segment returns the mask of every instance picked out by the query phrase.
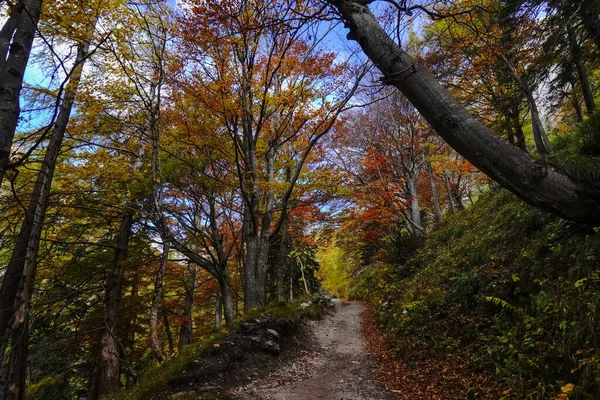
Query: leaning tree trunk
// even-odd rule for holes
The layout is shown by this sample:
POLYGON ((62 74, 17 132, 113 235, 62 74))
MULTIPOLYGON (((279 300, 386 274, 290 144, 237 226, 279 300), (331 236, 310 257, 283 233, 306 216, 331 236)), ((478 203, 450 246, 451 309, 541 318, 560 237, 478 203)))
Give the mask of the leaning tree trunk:
POLYGON ((595 108, 595 104, 594 99, 585 68, 581 49, 575 30, 570 24, 568 27, 568 34, 571 50, 572 61, 574 62, 581 87, 586 109, 588 114, 592 114, 595 108))
POLYGON ((2 348, 6 347, 8 336, 7 330, 9 321, 13 320, 12 329, 11 351, 4 397, 8 399, 19 399, 24 396, 27 359, 29 313, 37 268, 37 258, 42 230, 55 169, 81 77, 83 67, 95 29, 95 19, 90 28, 85 42, 79 44, 74 66, 72 70, 46 152, 40 168, 23 225, 18 236, 10 261, 6 269, 0 296, 0 334, 2 338, 2 348))
POLYGON ((533 93, 528 88, 525 92, 531 116, 532 122, 532 130, 537 151, 541 154, 548 154, 552 152, 552 147, 548 139, 548 137, 542 122, 539 116, 539 112, 535 100, 533 93))
POLYGON ((598 50, 600 50, 600 3, 596 0, 584 0, 580 2, 575 3, 579 5, 578 8, 578 12, 584 26, 597 46, 598 50))
POLYGON ((331 4, 339 11, 350 30, 348 38, 357 41, 365 53, 383 73, 383 81, 398 88, 416 108, 442 138, 460 154, 487 175, 507 188, 528 203, 568 219, 586 222, 600 222, 600 192, 592 187, 575 182, 566 175, 545 164, 540 163, 496 135, 470 114, 425 70, 409 55, 396 44, 381 27, 367 6, 355 0, 330 0, 331 4))
POLYGON ((11 15, 0 32, 0 147, 0 183, 1 185, 9 160, 12 143, 20 114, 20 93, 22 88, 24 76, 32 47, 42 7, 42 0, 20 0, 13 6, 11 15))

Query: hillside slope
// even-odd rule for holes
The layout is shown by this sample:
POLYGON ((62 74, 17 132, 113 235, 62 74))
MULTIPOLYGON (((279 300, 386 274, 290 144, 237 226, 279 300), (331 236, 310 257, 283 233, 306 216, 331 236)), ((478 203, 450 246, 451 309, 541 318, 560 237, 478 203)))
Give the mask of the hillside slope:
POLYGON ((525 399, 600 399, 599 325, 600 295, 600 272, 598 264, 600 241, 597 228, 565 221, 528 206, 508 192, 502 191, 498 194, 485 196, 469 209, 450 218, 443 227, 433 233, 411 259, 401 265, 379 263, 362 270, 351 290, 351 297, 370 300, 374 305, 376 324, 398 357, 413 370, 437 362, 461 368, 460 389, 448 394, 448 398, 525 399))

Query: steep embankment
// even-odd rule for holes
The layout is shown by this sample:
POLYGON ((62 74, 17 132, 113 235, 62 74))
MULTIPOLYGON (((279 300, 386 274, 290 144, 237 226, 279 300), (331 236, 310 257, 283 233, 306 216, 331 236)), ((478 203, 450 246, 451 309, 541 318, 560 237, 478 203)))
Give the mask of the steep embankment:
POLYGON ((387 371, 398 370, 389 376, 388 382, 412 398, 463 399, 467 397, 493 399, 587 399, 598 398, 600 391, 599 315, 600 311, 600 272, 599 267, 600 235, 590 226, 564 221, 526 205, 506 191, 483 198, 468 210, 449 219, 443 227, 429 237, 424 247, 403 265, 376 264, 363 271, 353 289, 353 296, 370 300, 374 305, 374 317, 380 331, 384 333, 395 357, 388 357, 384 362, 393 363, 400 358, 402 366, 386 367, 387 371), (419 376, 434 375, 434 379, 404 381, 397 379, 404 370, 419 376), (439 384, 447 386, 445 392, 439 395, 439 384))

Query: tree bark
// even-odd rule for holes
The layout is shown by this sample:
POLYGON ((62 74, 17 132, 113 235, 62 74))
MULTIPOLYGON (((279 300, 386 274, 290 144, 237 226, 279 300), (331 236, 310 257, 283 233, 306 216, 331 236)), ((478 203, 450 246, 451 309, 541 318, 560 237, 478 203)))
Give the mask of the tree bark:
POLYGON ((532 122, 532 128, 536 150, 541 154, 548 154, 552 152, 552 147, 548 139, 547 134, 540 118, 537 106, 533 93, 529 90, 524 89, 528 104, 531 116, 532 122))
POLYGON ((132 212, 126 212, 122 217, 118 234, 115 258, 112 267, 108 272, 105 285, 103 326, 100 338, 100 347, 94 370, 92 382, 88 400, 97 400, 116 393, 120 390, 120 383, 121 365, 119 355, 119 342, 116 331, 119 320, 119 309, 124 278, 124 263, 127 258, 130 237, 133 220, 132 212))
POLYGON ((179 344, 178 348, 180 353, 185 345, 191 344, 193 341, 193 326, 192 313, 197 271, 196 269, 196 265, 191 262, 188 262, 188 279, 185 285, 185 297, 183 311, 183 316, 180 329, 179 340, 179 344))
POLYGON ((6 399, 20 399, 24 396, 27 359, 29 313, 37 269, 37 256, 55 169, 81 77, 83 67, 95 29, 95 19, 91 25, 85 42, 78 45, 75 63, 70 76, 46 152, 39 171, 27 211, 9 263, 6 270, 0 293, 0 334, 2 338, 1 348, 5 348, 8 337, 7 329, 10 321, 13 319, 11 352, 4 395, 6 399))
POLYGON ((235 319, 235 307, 234 303, 233 294, 230 283, 228 274, 224 273, 218 280, 220 289, 220 293, 223 311, 224 318, 226 323, 228 327, 232 327, 235 319))
POLYGON ((169 321, 169 317, 167 312, 163 312, 163 323, 164 323, 168 346, 169 350, 169 354, 168 355, 170 356, 174 354, 174 343, 173 336, 170 325, 169 321))
POLYGON ((277 267, 276 280, 276 288, 278 301, 284 302, 286 298, 285 293, 285 276, 287 260, 287 257, 289 253, 288 236, 288 228, 287 217, 282 225, 281 230, 279 250, 277 267))
POLYGON ((162 255, 159 267, 155 279, 149 320, 150 330, 150 344, 154 355, 159 362, 164 361, 164 356, 159 336, 159 332, 158 319, 160 306, 163 296, 163 290, 162 292, 164 278, 168 263, 169 251, 170 247, 168 241, 164 241, 163 246, 162 255))
POLYGON ((413 174, 409 174, 407 181, 407 187, 410 197, 410 212, 412 223, 409 224, 413 227, 413 234, 418 237, 424 236, 424 231, 422 223, 420 210, 419 205, 417 183, 417 176, 413 174))
POLYGON ((590 36, 597 46, 598 50, 600 50, 600 3, 596 0, 584 0, 575 4, 579 4, 578 11, 583 24, 590 36))
POLYGON ((456 214, 457 212, 455 205, 451 187, 449 179, 446 172, 444 172, 444 181, 445 183, 448 200, 449 208, 452 214, 456 214))
POLYGON ((1 184, 9 161, 12 143, 20 114, 20 95, 24 77, 41 12, 42 0, 20 0, 12 11, 15 15, 10 17, 1 31, 0 51, 4 57, 0 58, 1 62, 0 79, 0 184, 1 184), (12 36, 12 42, 9 41, 12 36))
POLYGON ((569 24, 568 29, 568 36, 570 44, 572 60, 575 65, 586 108, 588 114, 592 114, 595 108, 595 103, 585 68, 581 48, 577 38, 576 33, 573 27, 569 24))
POLYGON ((583 114, 582 109, 579 98, 578 97, 574 90, 575 86, 572 82, 571 86, 572 86, 571 98, 572 104, 576 114, 576 118, 578 123, 583 121, 583 114))
POLYGON ((427 165, 427 169, 430 179, 430 181, 434 206, 434 213, 435 219, 437 224, 443 224, 443 214, 441 208, 438 194, 436 184, 434 177, 432 165, 429 162, 427 165))
POLYGON ((366 5, 350 0, 331 0, 331 4, 339 11, 350 30, 348 38, 357 41, 365 53, 383 73, 385 82, 398 88, 411 102, 435 130, 448 144, 480 170, 530 204, 571 220, 586 222, 600 222, 600 192, 594 188, 574 182, 566 175, 547 165, 537 162, 529 156, 500 138, 471 115, 427 72, 411 57, 396 44, 381 27, 366 5))
POLYGON ((221 299, 221 294, 217 293, 215 297, 215 328, 218 332, 221 329, 222 325, 222 321, 223 307, 221 299))

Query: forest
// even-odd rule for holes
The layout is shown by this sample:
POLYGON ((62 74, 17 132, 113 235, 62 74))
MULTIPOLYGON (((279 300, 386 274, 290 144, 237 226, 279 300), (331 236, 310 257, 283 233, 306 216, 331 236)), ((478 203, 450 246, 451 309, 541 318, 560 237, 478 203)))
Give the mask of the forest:
POLYGON ((600 395, 600 115, 600 1, 587 0, 0 0, 0 399, 142 399, 159 390, 209 350, 218 351, 223 340, 264 310, 294 323, 312 313, 323 295, 366 302, 363 331, 385 385, 411 399, 599 399, 600 395))

